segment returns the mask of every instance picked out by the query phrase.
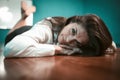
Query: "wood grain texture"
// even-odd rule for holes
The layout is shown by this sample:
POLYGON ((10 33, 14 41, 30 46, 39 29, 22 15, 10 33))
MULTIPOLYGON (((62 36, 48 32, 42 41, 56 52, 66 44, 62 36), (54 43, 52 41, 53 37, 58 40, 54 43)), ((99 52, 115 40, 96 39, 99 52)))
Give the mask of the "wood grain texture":
POLYGON ((116 53, 109 55, 97 57, 90 57, 72 56, 55 56, 51 57, 33 58, 16 58, 6 59, 4 60, 5 68, 7 73, 6 78, 8 80, 120 80, 120 49, 118 49, 116 53))

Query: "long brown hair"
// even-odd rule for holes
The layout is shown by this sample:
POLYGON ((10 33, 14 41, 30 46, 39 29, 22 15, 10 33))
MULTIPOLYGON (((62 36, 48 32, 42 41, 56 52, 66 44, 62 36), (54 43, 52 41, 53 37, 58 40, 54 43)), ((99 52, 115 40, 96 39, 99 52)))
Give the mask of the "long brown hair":
POLYGON ((88 15, 80 16, 75 16, 68 18, 65 25, 68 25, 70 23, 75 23, 73 22, 80 24, 81 24, 86 28, 89 38, 89 42, 85 45, 79 48, 83 50, 83 55, 102 55, 106 54, 104 52, 112 43, 112 38, 110 33, 107 27, 101 18, 95 15, 91 14, 88 15))

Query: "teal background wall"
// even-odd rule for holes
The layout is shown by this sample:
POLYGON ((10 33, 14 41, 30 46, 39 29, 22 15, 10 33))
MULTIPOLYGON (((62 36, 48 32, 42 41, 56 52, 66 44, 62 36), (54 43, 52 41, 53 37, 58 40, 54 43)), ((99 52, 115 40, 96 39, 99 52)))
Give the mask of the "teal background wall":
POLYGON ((34 23, 46 17, 55 16, 60 16, 69 17, 75 15, 79 15, 83 14, 83 1, 81 0, 33 0, 33 5, 37 6, 36 7, 36 13, 34 13, 34 23))
POLYGON ((120 32, 120 10, 119 6, 120 4, 120 0, 33 0, 33 5, 35 5, 37 10, 36 11, 34 14, 34 23, 35 23, 40 20, 46 17, 51 16, 60 16, 69 17, 75 15, 81 15, 91 13, 95 14, 101 17, 108 27, 109 30, 113 38, 113 39, 116 43, 119 48, 120 46, 120 36, 119 38, 120 32))
POLYGON ((9 29, 0 29, 0 45, 4 43, 5 39, 6 36, 9 31, 9 29))

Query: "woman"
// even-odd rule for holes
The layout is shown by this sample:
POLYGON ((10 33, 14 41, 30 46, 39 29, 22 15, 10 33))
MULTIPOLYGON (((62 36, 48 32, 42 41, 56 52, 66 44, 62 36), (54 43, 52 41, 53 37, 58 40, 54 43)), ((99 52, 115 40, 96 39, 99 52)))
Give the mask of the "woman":
POLYGON ((48 56, 52 56, 58 54, 65 54, 70 55, 76 53, 78 53, 82 55, 91 56, 97 56, 106 54, 104 52, 112 43, 112 38, 105 24, 104 23, 98 16, 94 15, 75 16, 71 17, 67 19, 63 17, 50 17, 43 20, 34 25, 34 27, 25 26, 25 20, 29 14, 35 11, 34 9, 36 8, 32 7, 26 10, 24 6, 22 7, 23 13, 21 14, 24 14, 22 18, 9 33, 6 39, 6 42, 4 54, 7 57, 35 57, 48 56), (13 36, 14 33, 16 33, 15 35, 13 36), (18 33, 15 32, 20 32, 18 33))

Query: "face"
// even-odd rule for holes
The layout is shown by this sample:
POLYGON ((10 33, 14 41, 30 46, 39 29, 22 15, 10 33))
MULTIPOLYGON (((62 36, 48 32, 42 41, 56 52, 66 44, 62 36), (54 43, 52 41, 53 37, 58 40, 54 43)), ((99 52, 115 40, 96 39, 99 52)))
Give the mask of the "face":
POLYGON ((73 46, 73 47, 78 45, 79 46, 85 45, 88 41, 89 40, 88 35, 86 30, 82 25, 75 23, 71 23, 69 24, 63 28, 63 29, 59 35, 58 38, 58 42, 61 44, 72 46, 73 46))

